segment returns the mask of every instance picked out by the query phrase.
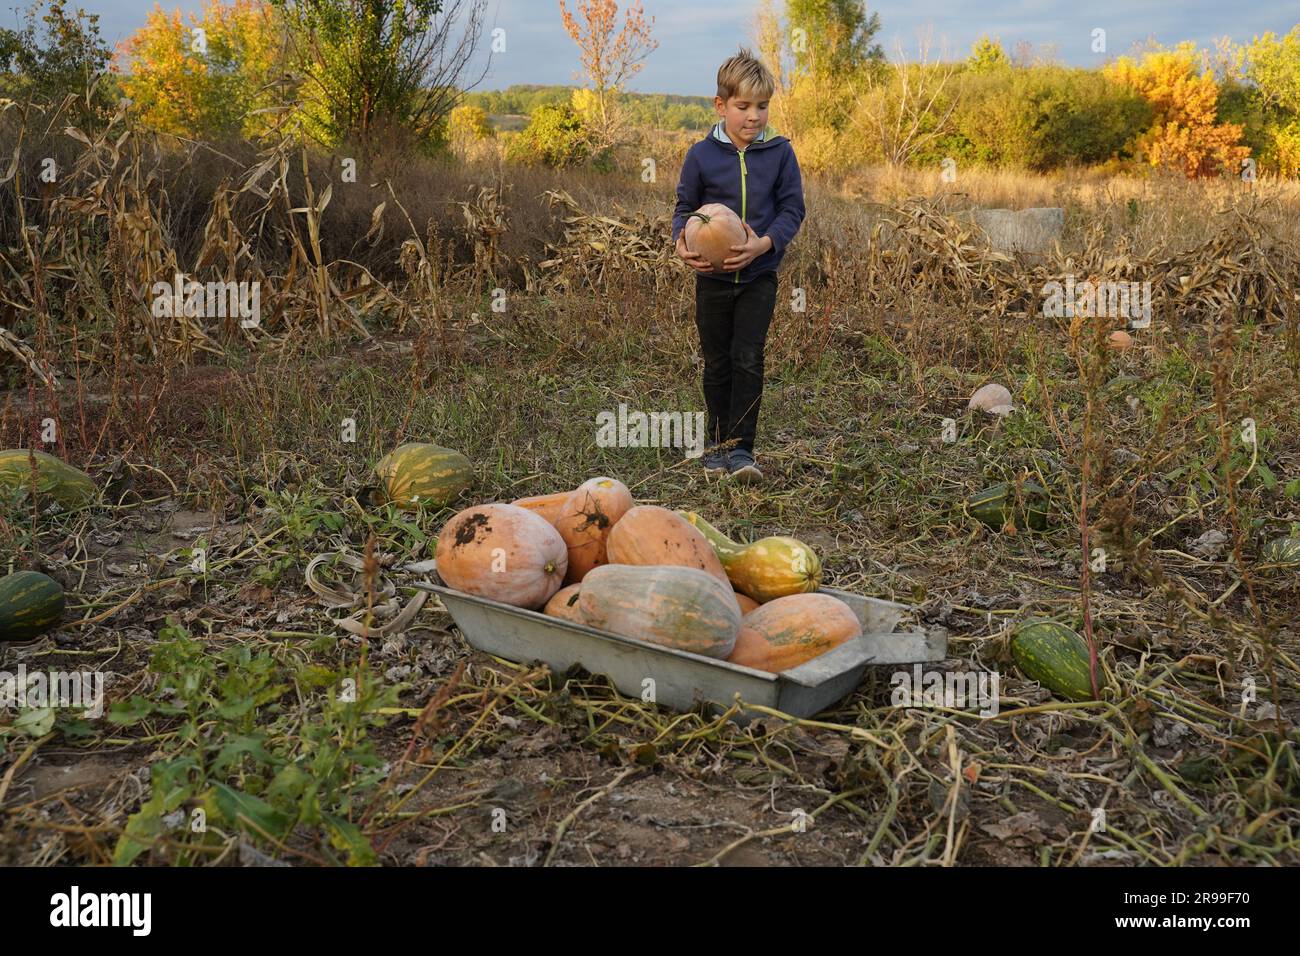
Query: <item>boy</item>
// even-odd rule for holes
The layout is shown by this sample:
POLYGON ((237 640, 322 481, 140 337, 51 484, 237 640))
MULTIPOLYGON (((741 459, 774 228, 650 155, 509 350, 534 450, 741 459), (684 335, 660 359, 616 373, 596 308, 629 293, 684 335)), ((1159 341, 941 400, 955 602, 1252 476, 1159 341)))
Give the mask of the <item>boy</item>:
POLYGON ((719 120, 708 136, 690 148, 683 163, 672 227, 676 253, 696 270, 696 322, 704 361, 703 388, 707 410, 708 440, 703 462, 708 474, 728 474, 746 482, 762 480, 753 453, 763 382, 765 341, 776 301, 778 267, 805 214, 801 175, 791 142, 767 127, 769 103, 775 84, 769 69, 745 49, 720 67, 714 104, 719 120), (723 271, 716 273, 703 257, 687 249, 683 230, 690 214, 708 203, 722 203, 735 211, 745 225, 746 242, 730 248, 735 254, 724 262, 723 271), (726 441, 735 446, 727 449, 717 447, 726 441))

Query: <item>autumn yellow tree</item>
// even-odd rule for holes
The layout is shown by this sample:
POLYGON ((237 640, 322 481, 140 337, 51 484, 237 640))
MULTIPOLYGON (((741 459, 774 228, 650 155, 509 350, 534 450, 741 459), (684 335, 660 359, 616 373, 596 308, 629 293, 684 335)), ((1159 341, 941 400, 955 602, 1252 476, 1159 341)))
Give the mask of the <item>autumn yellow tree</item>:
POLYGON ((1190 179, 1223 171, 1236 172, 1251 150, 1240 143, 1243 131, 1242 125, 1218 122, 1217 110, 1219 86, 1212 71, 1200 69, 1194 44, 1184 43, 1173 49, 1161 49, 1148 52, 1139 60, 1124 56, 1106 68, 1106 75, 1112 80, 1135 90, 1151 104, 1154 112, 1152 126, 1140 139, 1138 147, 1151 165, 1179 170, 1190 179))
POLYGON ((281 32, 273 11, 258 0, 236 0, 229 4, 209 0, 201 15, 191 13, 186 24, 179 9, 168 13, 157 5, 147 15, 145 25, 119 46, 115 67, 122 75, 122 88, 135 104, 146 123, 156 129, 183 136, 211 138, 258 134, 270 121, 259 110, 271 105, 274 98, 268 85, 280 75, 281 32))
POLYGON ((588 128, 592 146, 600 150, 618 142, 625 121, 618 100, 626 82, 642 68, 642 61, 659 45, 651 36, 654 18, 646 19, 640 0, 636 0, 627 7, 622 28, 616 32, 619 9, 617 0, 577 0, 574 13, 569 11, 563 0, 559 4, 564 27, 579 48, 584 75, 590 84, 590 95, 585 97, 584 120, 588 128))

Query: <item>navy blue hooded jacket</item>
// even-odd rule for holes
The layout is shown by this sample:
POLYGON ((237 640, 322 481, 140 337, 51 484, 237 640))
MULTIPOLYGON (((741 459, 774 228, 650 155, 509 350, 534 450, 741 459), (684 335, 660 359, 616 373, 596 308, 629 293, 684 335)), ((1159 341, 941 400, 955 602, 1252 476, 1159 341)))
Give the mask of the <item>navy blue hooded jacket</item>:
POLYGON ((676 192, 677 200, 672 226, 672 239, 674 246, 690 214, 705 204, 720 203, 729 207, 761 237, 771 236, 773 248, 756 258, 747 266, 734 272, 704 273, 705 277, 721 281, 743 283, 777 269, 788 245, 797 232, 805 215, 801 173, 791 142, 768 127, 742 152, 732 143, 720 121, 706 137, 692 146, 685 158, 676 192))

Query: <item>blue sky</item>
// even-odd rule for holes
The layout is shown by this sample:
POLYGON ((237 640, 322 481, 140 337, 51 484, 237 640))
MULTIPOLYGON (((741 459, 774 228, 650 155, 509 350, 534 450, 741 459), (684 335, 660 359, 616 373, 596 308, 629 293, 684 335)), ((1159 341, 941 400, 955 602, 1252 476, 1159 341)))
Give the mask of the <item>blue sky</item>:
MULTIPOLYGON (((1092 29, 1100 27, 1107 31, 1107 56, 1123 53, 1150 36, 1165 44, 1190 39, 1204 45, 1225 34, 1240 42, 1267 31, 1283 34, 1300 20, 1298 0, 1256 0, 1246 3, 1211 0, 1103 0, 1086 4, 1061 0, 987 0, 977 3, 912 0, 867 5, 881 14, 882 28, 878 38, 892 59, 899 44, 914 57, 920 34, 931 31, 933 49, 963 56, 977 37, 985 33, 999 37, 1010 51, 1021 39, 1039 46, 1054 43, 1058 58, 1072 65, 1093 65, 1106 58, 1090 51, 1092 29)), ((718 64, 739 45, 751 43, 753 18, 760 3, 693 0, 642 0, 648 16, 655 16, 654 35, 660 43, 630 87, 637 91, 710 95, 718 64)), ((488 22, 506 30, 506 53, 493 56, 491 70, 478 89, 499 89, 516 83, 571 84, 579 64, 576 48, 561 26, 557 0, 489 0, 488 22)), ((101 17, 101 31, 109 42, 121 40, 141 25, 153 3, 136 0, 71 0, 101 17)), ((14 6, 25 6, 25 0, 0 0, 0 24, 15 25, 14 6)), ((203 4, 195 0, 164 2, 162 8, 196 12, 203 4)))

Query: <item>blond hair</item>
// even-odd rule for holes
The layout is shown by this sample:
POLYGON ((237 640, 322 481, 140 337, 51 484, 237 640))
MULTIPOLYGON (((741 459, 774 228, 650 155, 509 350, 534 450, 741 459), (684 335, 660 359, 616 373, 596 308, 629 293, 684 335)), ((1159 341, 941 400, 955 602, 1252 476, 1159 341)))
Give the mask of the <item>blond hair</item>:
POLYGON ((738 53, 726 60, 718 70, 717 79, 717 96, 725 101, 733 97, 748 94, 759 100, 770 99, 775 89, 775 81, 773 75, 766 65, 748 50, 742 48, 738 53))

